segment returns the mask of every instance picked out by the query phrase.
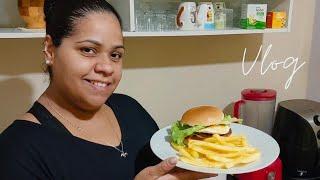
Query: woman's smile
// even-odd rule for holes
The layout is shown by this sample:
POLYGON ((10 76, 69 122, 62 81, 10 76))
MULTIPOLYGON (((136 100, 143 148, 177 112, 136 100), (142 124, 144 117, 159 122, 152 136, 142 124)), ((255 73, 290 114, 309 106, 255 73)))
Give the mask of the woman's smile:
POLYGON ((100 92, 105 93, 109 92, 111 87, 112 83, 111 81, 107 81, 93 80, 86 79, 84 80, 87 85, 89 85, 89 87, 95 91, 96 91, 100 92))

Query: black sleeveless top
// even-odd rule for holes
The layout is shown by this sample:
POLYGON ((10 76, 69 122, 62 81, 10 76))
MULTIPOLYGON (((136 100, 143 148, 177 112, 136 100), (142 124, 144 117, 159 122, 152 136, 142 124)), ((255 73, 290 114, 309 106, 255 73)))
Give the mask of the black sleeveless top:
POLYGON ((128 154, 127 158, 120 157, 120 152, 112 147, 99 144, 82 139, 72 135, 46 108, 36 101, 29 112, 33 114, 41 124, 38 124, 23 120, 15 120, 0 136, 0 179, 3 180, 22 180, 40 179, 43 180, 58 180, 62 179, 71 180, 100 180, 112 179, 116 180, 127 179, 133 179, 135 175, 145 167, 159 163, 160 161, 152 152, 150 148, 149 141, 151 137, 158 129, 157 125, 152 118, 138 102, 131 98, 125 95, 113 94, 106 103, 114 111, 119 123, 122 135, 122 141, 124 145, 124 149, 128 154))

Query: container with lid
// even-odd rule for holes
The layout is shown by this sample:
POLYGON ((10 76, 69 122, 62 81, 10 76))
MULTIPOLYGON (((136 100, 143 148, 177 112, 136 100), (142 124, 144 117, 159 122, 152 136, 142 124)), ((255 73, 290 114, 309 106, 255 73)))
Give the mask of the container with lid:
POLYGON ((259 129, 270 135, 272 130, 275 109, 276 97, 276 91, 271 89, 244 89, 241 93, 242 97, 241 100, 236 102, 234 108, 234 116, 243 119, 243 124, 259 129))

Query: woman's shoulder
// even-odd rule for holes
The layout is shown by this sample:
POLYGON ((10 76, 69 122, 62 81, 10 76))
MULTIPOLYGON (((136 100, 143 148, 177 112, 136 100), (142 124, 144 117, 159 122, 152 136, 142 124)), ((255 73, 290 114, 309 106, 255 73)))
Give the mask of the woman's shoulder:
POLYGON ((106 104, 111 106, 113 110, 117 111, 118 110, 133 111, 137 112, 146 113, 146 111, 144 108, 137 100, 130 96, 125 94, 115 93, 108 98, 106 104))
POLYGON ((51 145, 51 138, 47 138, 50 133, 41 125, 37 123, 32 122, 25 120, 16 120, 0 134, 0 165, 1 171, 0 179, 45 179, 41 168, 43 167, 42 160, 44 154, 45 154, 56 145, 51 145), (40 177, 42 178, 35 178, 40 177))
POLYGON ((132 97, 128 95, 119 93, 114 93, 108 98, 107 103, 125 104, 127 104, 140 105, 138 101, 132 97))
POLYGON ((48 140, 52 143, 55 143, 52 141, 55 141, 54 134, 49 128, 46 128, 40 124, 27 120, 17 119, 3 131, 0 135, 0 150, 3 154, 5 152, 3 151, 10 152, 15 152, 23 154, 26 153, 23 151, 28 151, 35 148, 38 149, 43 149, 44 145, 47 145, 48 140))
POLYGON ((139 102, 133 98, 127 95, 123 94, 113 93, 109 98, 107 102, 115 112, 116 114, 120 114, 125 117, 131 119, 136 119, 140 121, 128 121, 128 123, 132 123, 131 126, 145 126, 149 128, 150 129, 156 130, 159 128, 158 127, 153 118, 139 102))
POLYGON ((18 120, 16 120, 0 134, 0 146, 4 145, 5 144, 14 144, 12 143, 22 144, 28 140, 32 140, 35 137, 39 136, 39 135, 44 133, 45 131, 42 130, 42 126, 39 124, 35 122, 32 122, 28 120, 16 119, 18 120))
POLYGON ((134 98, 124 94, 114 93, 108 99, 106 103, 106 104, 110 105, 113 110, 116 111, 126 112, 129 113, 129 112, 141 114, 141 113, 144 114, 148 113, 140 103, 135 99, 134 98))
POLYGON ((31 157, 36 160, 39 158, 36 154, 42 154, 47 152, 61 145, 62 140, 65 136, 61 135, 50 128, 48 128, 40 124, 24 120, 17 119, 7 128, 0 134, 0 158, 6 158, 7 160, 19 158, 22 161, 29 161, 31 157))
POLYGON ((24 114, 17 118, 17 119, 22 120, 24 120, 28 121, 32 123, 40 124, 40 123, 37 119, 33 114, 27 112, 27 113, 24 114))

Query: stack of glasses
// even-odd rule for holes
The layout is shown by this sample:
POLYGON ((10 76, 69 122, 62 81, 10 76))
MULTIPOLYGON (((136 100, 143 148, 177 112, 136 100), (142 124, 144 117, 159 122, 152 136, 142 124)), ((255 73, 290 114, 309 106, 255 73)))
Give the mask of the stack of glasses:
MULTIPOLYGON (((151 7, 156 7, 146 3, 140 2, 136 4, 135 19, 136 31, 140 32, 144 32, 165 31, 171 31, 176 30, 176 12, 175 5, 173 9, 171 5, 166 5, 165 9, 163 5, 161 8, 156 9, 151 7)), ((160 6, 155 6, 158 7, 160 6)))

